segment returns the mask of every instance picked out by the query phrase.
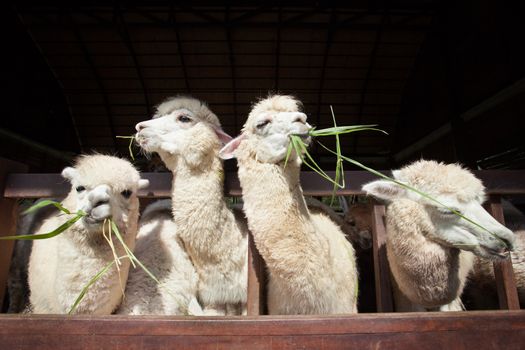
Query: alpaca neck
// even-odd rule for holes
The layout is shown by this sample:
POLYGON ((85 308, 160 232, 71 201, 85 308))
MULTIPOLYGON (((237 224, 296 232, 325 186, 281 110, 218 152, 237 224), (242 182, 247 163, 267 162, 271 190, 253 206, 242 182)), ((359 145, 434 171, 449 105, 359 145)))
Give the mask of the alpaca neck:
POLYGON ((275 164, 261 163, 253 159, 249 160, 239 159, 239 177, 242 187, 245 212, 258 249, 265 260, 272 274, 284 278, 297 278, 292 266, 297 266, 297 256, 290 255, 290 247, 300 253, 302 257, 306 258, 303 266, 302 277, 310 270, 315 271, 319 266, 308 266, 307 256, 319 256, 326 244, 322 237, 318 235, 312 222, 304 199, 302 189, 299 182, 300 166, 298 162, 288 163, 285 169, 282 164, 275 164))
POLYGON ((179 234, 190 250, 206 250, 206 242, 220 239, 221 233, 221 222, 228 209, 224 202, 223 187, 224 174, 221 160, 216 156, 212 156, 197 169, 188 167, 184 160, 179 157, 177 167, 173 172, 172 193, 172 207, 174 220, 177 225, 179 234))

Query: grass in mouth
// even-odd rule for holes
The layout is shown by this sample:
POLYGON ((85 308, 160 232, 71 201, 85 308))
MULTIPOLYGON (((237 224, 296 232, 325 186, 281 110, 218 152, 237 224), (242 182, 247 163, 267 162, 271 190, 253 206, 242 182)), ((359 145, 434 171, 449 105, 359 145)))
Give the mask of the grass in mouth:
POLYGON ((133 151, 133 144, 135 140, 135 136, 116 136, 116 138, 127 139, 129 139, 129 145, 128 147, 130 156, 134 162, 135 160, 135 159, 133 151))
POLYGON ((335 136, 336 140, 336 151, 332 150, 317 140, 316 141, 319 145, 329 152, 336 156, 336 168, 334 180, 324 172, 308 152, 307 147, 303 140, 302 135, 290 134, 290 143, 285 161, 285 167, 289 159, 292 150, 295 150, 296 154, 300 157, 304 164, 325 179, 334 185, 331 202, 333 203, 338 188, 344 188, 344 172, 342 162, 345 161, 363 169, 379 177, 392 182, 429 200, 437 204, 477 227, 490 234, 497 239, 503 242, 499 237, 478 223, 422 191, 388 176, 353 159, 342 155, 339 136, 343 134, 347 134, 360 131, 378 131, 388 135, 386 132, 380 129, 375 125, 337 126, 332 106, 330 106, 334 127, 318 130, 313 128, 309 131, 308 135, 314 138, 318 137, 335 136))

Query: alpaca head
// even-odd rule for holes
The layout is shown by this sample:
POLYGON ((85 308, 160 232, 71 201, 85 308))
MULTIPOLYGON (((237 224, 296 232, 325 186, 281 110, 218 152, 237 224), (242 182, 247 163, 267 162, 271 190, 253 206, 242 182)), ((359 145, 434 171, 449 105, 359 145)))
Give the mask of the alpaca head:
POLYGON ((247 142, 258 161, 268 163, 278 163, 285 159, 290 141, 290 134, 303 135, 308 143, 309 141, 308 132, 312 127, 306 122, 307 116, 301 112, 301 103, 293 97, 282 95, 275 95, 260 101, 254 105, 244 125, 241 135, 229 142, 220 152, 220 156, 225 159, 233 158, 236 150, 241 142, 247 142))
POLYGON ((354 229, 356 234, 354 238, 356 239, 360 247, 364 249, 369 249, 372 245, 372 219, 371 214, 372 206, 368 203, 353 203, 348 209, 344 216, 344 222, 348 225, 354 229))
MULTIPOLYGON (((418 205, 422 217, 413 217, 414 221, 419 220, 426 223, 423 232, 430 239, 443 245, 471 251, 480 257, 491 258, 504 257, 511 248, 515 238, 511 231, 496 221, 481 205, 485 198, 484 187, 480 180, 467 170, 456 164, 446 164, 422 160, 393 172, 394 178, 427 194, 479 225, 474 224, 457 215, 448 209, 412 191, 406 189, 393 182, 385 180, 374 181, 363 186, 363 190, 376 197, 390 201, 408 200, 418 205)), ((397 220, 394 216, 389 220, 397 220)))
POLYGON ((204 103, 194 98, 178 96, 167 100, 158 106, 155 114, 151 120, 141 122, 136 125, 136 140, 145 152, 157 152, 170 168, 169 159, 175 157, 184 159, 190 167, 197 167, 204 158, 213 156, 222 143, 229 142, 232 138, 222 131, 218 118, 204 103))
POLYGON ((129 215, 138 215, 138 202, 137 191, 148 186, 149 181, 141 178, 138 172, 128 161, 116 157, 99 154, 82 156, 78 158, 74 167, 67 167, 62 172, 62 176, 70 181, 72 188, 68 198, 72 200, 72 203, 76 203, 76 211, 81 210, 87 214, 79 223, 85 227, 89 232, 99 232, 105 219, 112 218, 116 224, 122 228, 127 226, 128 222, 138 219, 129 215))

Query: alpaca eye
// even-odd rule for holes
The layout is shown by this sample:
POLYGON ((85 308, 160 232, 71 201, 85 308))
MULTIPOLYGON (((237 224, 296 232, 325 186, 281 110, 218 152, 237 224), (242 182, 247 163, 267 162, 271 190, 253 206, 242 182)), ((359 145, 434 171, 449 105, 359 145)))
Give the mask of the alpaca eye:
POLYGON ((125 190, 121 192, 121 195, 126 198, 129 198, 131 196, 132 192, 131 190, 125 190))
POLYGON ((271 122, 270 121, 270 120, 267 119, 267 120, 262 121, 257 124, 256 127, 257 129, 261 129, 262 128, 271 122))
POLYGON ((77 188, 76 186, 76 191, 79 193, 84 191, 85 189, 85 187, 83 186, 78 186, 77 188))
POLYGON ((178 118, 179 121, 184 123, 188 123, 192 121, 192 120, 189 116, 185 115, 180 115, 178 118))

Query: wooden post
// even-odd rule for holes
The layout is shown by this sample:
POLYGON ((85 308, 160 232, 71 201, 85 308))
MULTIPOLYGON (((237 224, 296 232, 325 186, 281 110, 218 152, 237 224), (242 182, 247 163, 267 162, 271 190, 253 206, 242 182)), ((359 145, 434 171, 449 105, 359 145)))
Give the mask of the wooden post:
POLYGON ((264 315, 266 312, 266 271, 265 264, 257 249, 251 232, 250 231, 248 238, 248 281, 247 304, 247 314, 251 316, 258 315, 264 315))
MULTIPOLYGON (((16 199, 5 198, 4 194, 7 176, 10 173, 19 172, 27 172, 28 167, 24 164, 1 158, 0 159, 0 236, 16 235, 17 205, 16 199)), ((0 304, 4 300, 13 249, 14 245, 14 241, 0 241, 0 304)))
MULTIPOLYGON (((520 306, 512 263, 510 255, 507 259, 495 261, 493 264, 495 277, 497 288, 500 309, 519 310, 520 306)), ((501 201, 501 197, 498 195, 490 195, 488 204, 489 210, 493 217, 502 224, 504 225, 504 216, 501 201)))
POLYGON ((389 267, 386 252, 386 229, 384 221, 385 213, 385 206, 375 202, 372 207, 372 233, 373 253, 374 269, 376 292, 376 298, 377 312, 393 312, 392 288, 391 285, 389 267))

